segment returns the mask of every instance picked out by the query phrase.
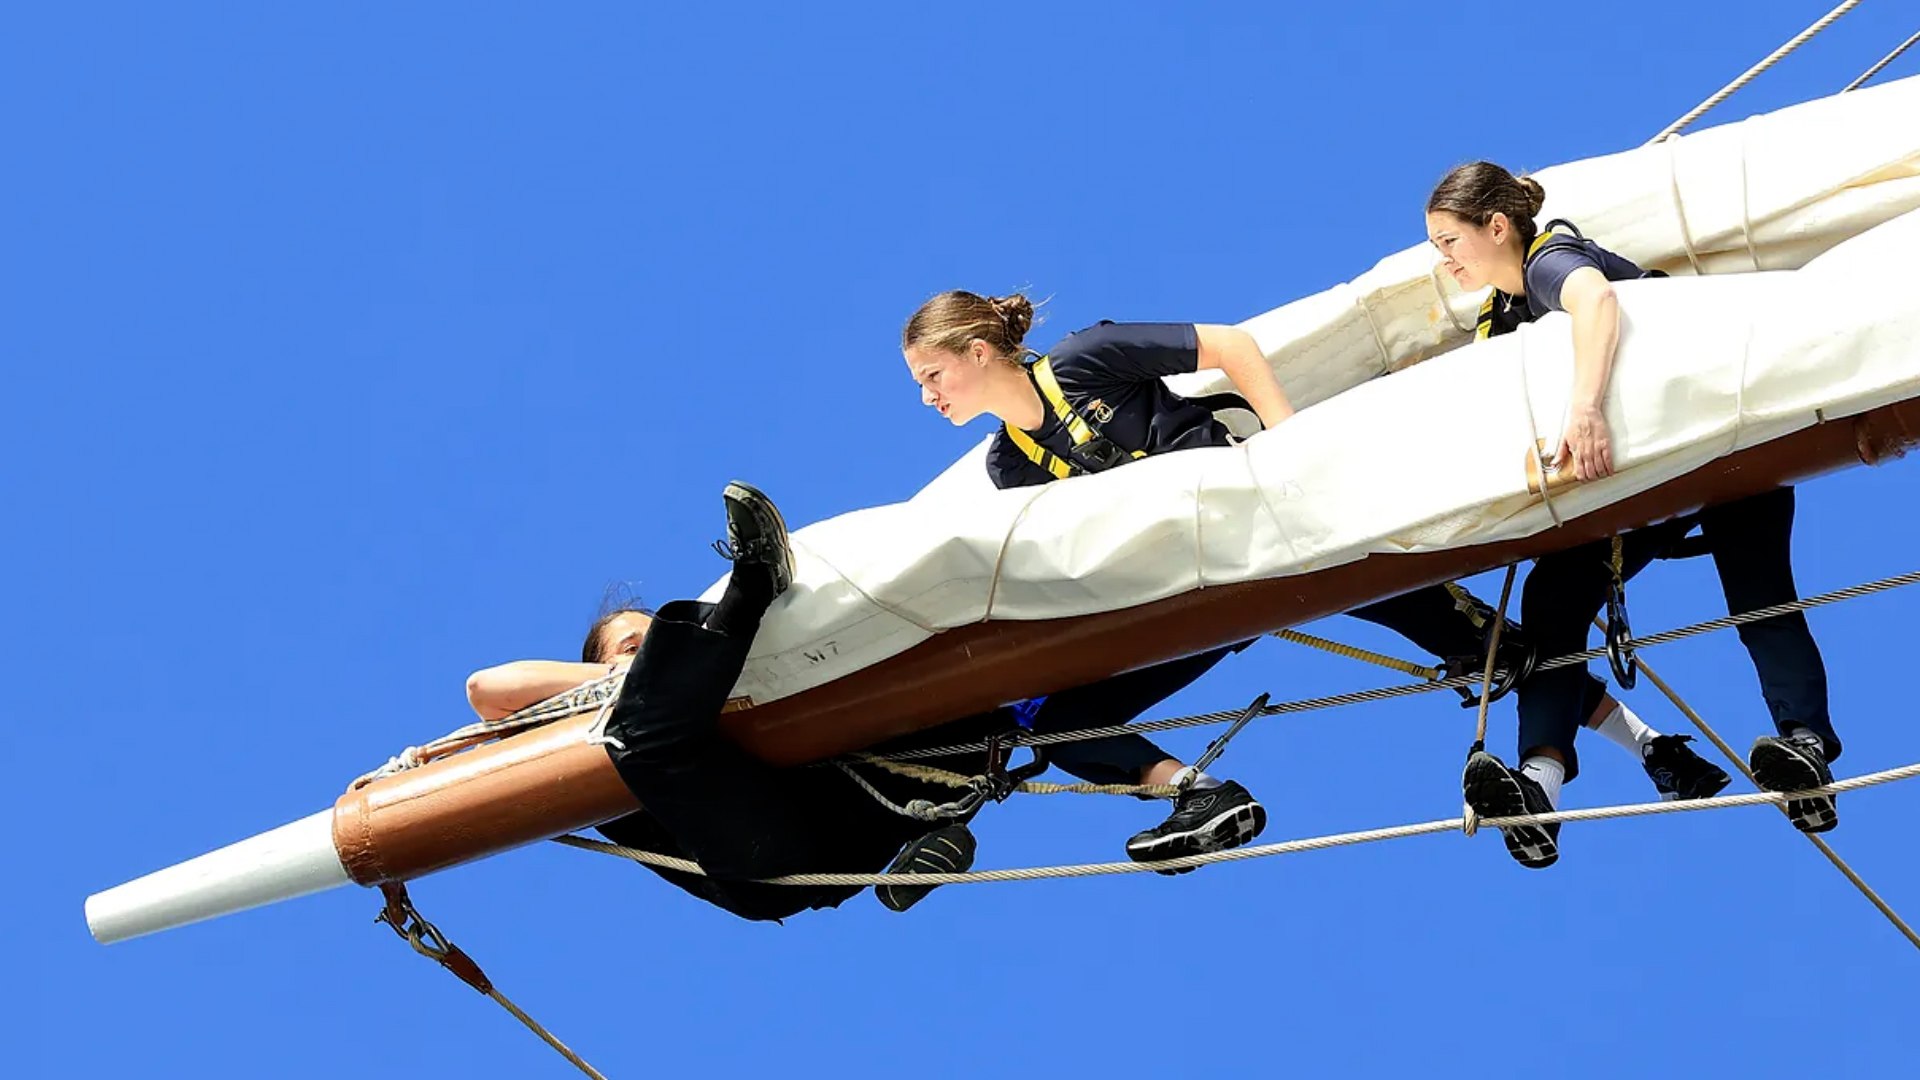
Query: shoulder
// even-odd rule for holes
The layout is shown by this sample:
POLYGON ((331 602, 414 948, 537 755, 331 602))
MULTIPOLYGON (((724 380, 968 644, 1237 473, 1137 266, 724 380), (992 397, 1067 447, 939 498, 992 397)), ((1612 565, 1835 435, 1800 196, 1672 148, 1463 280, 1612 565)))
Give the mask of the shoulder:
POLYGON ((1117 348, 1161 349, 1170 348, 1197 349, 1197 335, 1192 323, 1123 323, 1106 320, 1065 337, 1049 352, 1049 356, 1077 355, 1117 348))
POLYGON ((1104 322, 1065 337, 1047 354, 1051 368, 1063 383, 1081 382, 1092 383, 1115 380, 1132 382, 1196 368, 1198 355, 1197 333, 1192 323, 1126 323, 1104 322))

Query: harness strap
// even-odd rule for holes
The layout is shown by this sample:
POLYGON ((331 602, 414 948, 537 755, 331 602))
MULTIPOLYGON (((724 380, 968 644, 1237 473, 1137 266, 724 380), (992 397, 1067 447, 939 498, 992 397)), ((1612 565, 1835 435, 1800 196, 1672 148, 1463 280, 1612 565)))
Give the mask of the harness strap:
POLYGON ((1021 428, 1009 422, 1003 425, 1011 441, 1033 462, 1049 472, 1055 479, 1065 479, 1077 470, 1072 463, 1054 454, 1037 443, 1021 428))
MULTIPOLYGON (((1080 447, 1104 437, 1101 431, 1083 417, 1071 404, 1053 372, 1048 357, 1040 357, 1030 369, 1038 389, 1066 430, 1073 446, 1080 447)), ((1009 422, 1004 425, 1011 442, 1030 460, 1058 479, 1092 472, 1082 462, 1057 455, 1038 444, 1026 431, 1009 422)), ((1144 450, 1129 450, 1130 458, 1137 460, 1147 456, 1144 450)))
POLYGON ((1051 406, 1054 413, 1066 427, 1074 445, 1081 445, 1090 441, 1095 435, 1094 429, 1078 413, 1068 401, 1056 377, 1051 370, 1050 361, 1047 357, 1042 357, 1033 364, 1033 375, 1043 395, 1051 406))

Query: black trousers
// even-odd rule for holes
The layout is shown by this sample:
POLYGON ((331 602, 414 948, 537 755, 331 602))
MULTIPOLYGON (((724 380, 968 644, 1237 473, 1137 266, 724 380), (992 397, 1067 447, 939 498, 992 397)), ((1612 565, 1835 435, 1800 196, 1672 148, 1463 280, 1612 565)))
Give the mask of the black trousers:
MULTIPOLYGON (((600 833, 618 844, 696 860, 707 876, 656 870, 677 886, 728 911, 749 919, 778 919, 812 908, 836 906, 860 890, 856 887, 802 887, 755 884, 752 879, 804 872, 876 872, 885 868, 905 843, 929 830, 929 824, 890 812, 833 766, 777 768, 755 758, 726 738, 719 729, 720 710, 743 668, 757 618, 725 635, 703 625, 713 606, 678 600, 661 608, 626 677, 605 732, 622 745, 607 747, 614 766, 645 810, 600 827, 600 833)), ((872 770, 862 774, 897 804, 919 797, 946 803, 961 792, 872 770)), ((996 726, 1011 724, 1004 714, 990 714, 939 727, 918 737, 924 745, 979 740, 996 726)), ((972 775, 983 770, 983 754, 969 759, 938 758, 927 763, 972 775)))
MULTIPOLYGON (((1101 681, 1048 696, 1033 719, 1032 731, 1040 735, 1125 724, 1194 682, 1227 656, 1245 649, 1252 643, 1244 643, 1128 672, 1101 681)), ((1099 784, 1137 784, 1144 769, 1172 757, 1149 739, 1138 735, 1119 735, 1100 739, 1054 744, 1044 748, 1049 763, 1084 781, 1099 784)))
MULTIPOLYGON (((1246 649, 1252 642, 1134 671, 1047 698, 1033 722, 1035 732, 1046 733, 1125 724, 1202 676, 1227 655, 1246 649)), ((1483 632, 1459 606, 1447 588, 1437 584, 1351 610, 1348 615, 1391 629, 1435 657, 1478 656, 1484 654, 1483 632)), ((1136 734, 1049 746, 1049 761, 1069 774, 1091 783, 1114 784, 1136 783, 1143 769, 1172 756, 1150 740, 1136 734)), ((1578 681, 1582 722, 1599 706, 1607 685, 1588 673, 1578 681)))
MULTIPOLYGON (((1436 657, 1485 656, 1483 632, 1458 606, 1452 594, 1443 585, 1423 588, 1346 612, 1351 616, 1391 629, 1436 657)), ((1599 705, 1607 690, 1606 683, 1581 670, 1577 681, 1579 722, 1583 723, 1599 705)), ((1514 620, 1531 630, 1524 617, 1514 620)), ((1543 651, 1542 657, 1559 654, 1543 651)))
MULTIPOLYGON (((1793 488, 1785 487, 1623 535, 1623 576, 1631 577, 1671 549, 1697 524, 1707 540, 1730 614, 1737 614, 1797 599, 1791 564, 1791 537, 1795 503, 1793 488)), ((1841 742, 1831 726, 1825 665, 1803 614, 1793 613, 1740 627, 1738 632, 1754 666, 1775 727, 1783 734, 1802 725, 1822 736, 1829 760, 1839 757, 1841 742)), ((1522 595, 1521 619, 1545 658, 1586 649, 1592 620, 1605 604, 1611 580, 1611 543, 1601 541, 1541 557, 1527 578, 1522 595)), ((1582 685, 1592 677, 1578 667, 1537 674, 1519 687, 1519 749, 1522 757, 1541 748, 1554 748, 1564 757, 1569 781, 1579 772, 1572 739, 1584 718, 1582 685)))

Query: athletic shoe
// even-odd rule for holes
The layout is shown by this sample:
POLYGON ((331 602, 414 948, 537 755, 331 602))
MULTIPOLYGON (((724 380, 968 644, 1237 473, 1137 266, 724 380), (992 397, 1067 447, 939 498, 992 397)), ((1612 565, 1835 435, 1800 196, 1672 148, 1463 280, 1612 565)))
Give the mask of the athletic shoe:
MULTIPOLYGON (((1831 784, 1832 776, 1821 747, 1817 741, 1803 737, 1766 736, 1756 740, 1750 753, 1750 767, 1759 786, 1767 790, 1778 792, 1802 791, 1831 784)), ((1787 801, 1787 812, 1796 828, 1809 833, 1825 832, 1835 827, 1838 821, 1836 799, 1829 794, 1787 801)))
MULTIPOLYGON (((1508 769, 1496 756, 1477 750, 1469 758, 1463 774, 1463 794, 1466 802, 1482 818, 1498 818, 1550 813, 1553 807, 1537 781, 1517 770, 1508 769)), ((1557 841, 1559 822, 1540 825, 1515 825, 1501 828, 1509 853, 1523 866, 1533 869, 1549 867, 1558 859, 1557 841)))
POLYGON ((1730 782, 1728 774, 1716 765, 1700 757, 1686 745, 1693 740, 1688 735, 1663 735, 1652 739, 1643 752, 1643 766, 1664 801, 1687 801, 1711 797, 1726 788, 1730 782))
MULTIPOLYGON (((1150 862, 1234 848, 1258 836, 1265 828, 1267 816, 1264 807, 1237 781, 1225 781, 1211 788, 1185 790, 1176 796, 1174 810, 1164 823, 1131 836, 1126 845, 1127 855, 1136 862, 1150 862)), ((1188 872, 1192 867, 1157 871, 1168 875, 1188 872)))
POLYGON ((764 566, 772 578, 774 596, 778 596, 790 586, 794 575, 794 562, 784 521, 773 502, 759 490, 741 481, 732 481, 722 490, 727 516, 727 540, 715 543, 715 551, 737 564, 764 566))
MULTIPOLYGON (((965 824, 953 823, 934 830, 910 842, 887 869, 886 873, 960 873, 971 868, 976 852, 976 839, 965 824)), ((895 912, 905 912, 939 886, 922 884, 875 885, 874 893, 883 905, 895 912)))

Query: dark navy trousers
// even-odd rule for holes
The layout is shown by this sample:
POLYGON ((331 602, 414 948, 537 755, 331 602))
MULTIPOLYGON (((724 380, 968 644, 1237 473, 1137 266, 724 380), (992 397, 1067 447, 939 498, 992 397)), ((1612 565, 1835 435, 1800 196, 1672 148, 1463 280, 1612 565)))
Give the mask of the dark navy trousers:
MULTIPOLYGON (((655 869, 656 873, 695 896, 748 919, 778 919, 812 908, 836 906, 858 891, 857 887, 802 887, 756 884, 754 879, 803 872, 879 872, 906 843, 930 829, 927 823, 897 815, 882 806, 833 766, 780 768, 766 764, 731 742, 719 729, 720 710, 740 675, 764 604, 751 611, 734 604, 726 632, 706 626, 714 606, 678 600, 661 607, 627 675, 606 726, 611 761, 644 810, 601 826, 599 832, 622 845, 696 860, 707 876, 655 869)), ((1014 725, 1004 710, 960 720, 876 750, 975 742, 1014 725)), ((897 804, 920 798, 946 803, 961 794, 950 788, 871 769, 862 775, 897 804)), ((970 775, 984 771, 984 753, 933 758, 925 763, 970 775)))
MULTIPOLYGON (((1798 599, 1791 566, 1791 536, 1795 505, 1793 488, 1784 487, 1623 535, 1623 576, 1631 577, 1674 548, 1696 524, 1708 544, 1730 614, 1738 614, 1798 599)), ((1801 725, 1821 735, 1829 760, 1839 757, 1841 743, 1830 722, 1825 665, 1802 612, 1744 625, 1737 630, 1751 658, 1776 729, 1784 734, 1801 725)), ((1605 604, 1611 580, 1612 542, 1600 541, 1541 557, 1525 580, 1520 619, 1544 658, 1585 650, 1594 617, 1605 604)), ((1584 701, 1583 685, 1593 677, 1580 667, 1536 674, 1518 688, 1519 748, 1522 757, 1541 748, 1554 748, 1564 757, 1568 781, 1579 772, 1573 737, 1592 709, 1584 701)))

